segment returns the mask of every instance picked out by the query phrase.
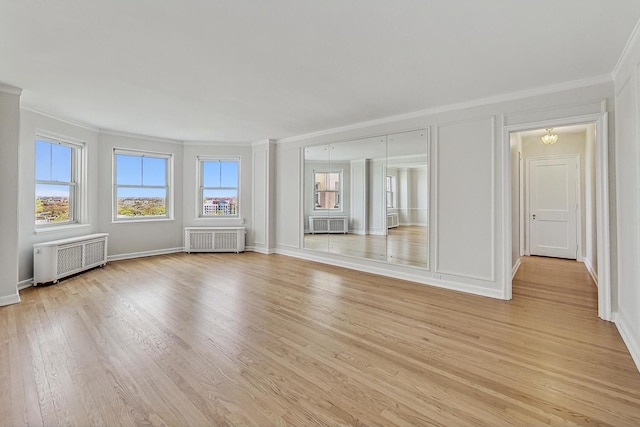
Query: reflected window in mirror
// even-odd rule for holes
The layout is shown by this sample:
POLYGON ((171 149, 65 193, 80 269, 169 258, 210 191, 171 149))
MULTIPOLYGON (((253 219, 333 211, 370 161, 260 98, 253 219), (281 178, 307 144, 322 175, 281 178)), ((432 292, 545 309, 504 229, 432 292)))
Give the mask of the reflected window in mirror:
POLYGON ((386 204, 387 208, 392 209, 396 207, 396 176, 386 176, 386 204))
POLYGON ((314 210, 318 211, 331 210, 340 210, 342 173, 342 171, 324 171, 320 172, 314 172, 314 210))

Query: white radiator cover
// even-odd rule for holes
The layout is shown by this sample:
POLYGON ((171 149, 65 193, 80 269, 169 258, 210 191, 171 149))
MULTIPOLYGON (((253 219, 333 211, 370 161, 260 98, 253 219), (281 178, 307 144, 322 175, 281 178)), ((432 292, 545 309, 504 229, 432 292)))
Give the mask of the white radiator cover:
POLYGON ((346 234, 348 231, 348 220, 347 216, 335 216, 332 215, 328 216, 309 216, 309 231, 311 234, 322 233, 341 233, 346 234))
POLYGON ((59 279, 73 274, 99 266, 104 266, 107 262, 107 255, 108 233, 98 233, 89 235, 40 243, 33 245, 34 255, 34 285, 51 282, 57 283, 59 279))
POLYGON ((387 216, 387 228, 394 228, 399 226, 399 217, 398 213, 388 213, 387 216))
POLYGON ((244 252, 245 248, 245 227, 186 227, 184 230, 184 251, 188 253, 195 252, 233 252, 237 253, 244 252))

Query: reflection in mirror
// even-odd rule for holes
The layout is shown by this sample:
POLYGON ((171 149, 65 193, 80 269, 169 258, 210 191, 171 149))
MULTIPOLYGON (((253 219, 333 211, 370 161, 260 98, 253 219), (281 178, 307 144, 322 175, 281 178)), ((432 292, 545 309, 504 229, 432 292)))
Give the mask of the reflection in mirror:
POLYGON ((416 266, 428 268, 428 215, 429 195, 428 191, 429 179, 427 155, 428 142, 425 129, 388 135, 387 140, 387 168, 385 180, 388 236, 387 234, 387 247, 388 261, 399 264, 416 266))
POLYGON ((329 145, 324 145, 305 148, 304 208, 305 232, 304 248, 325 252, 328 252, 329 244, 328 234, 329 214, 334 208, 330 204, 330 199, 334 197, 334 202, 339 202, 340 194, 334 194, 328 191, 331 187, 330 179, 331 169, 329 158, 329 145), (307 236, 314 236, 308 239, 307 236))
POLYGON ((425 130, 419 130, 313 147, 305 148, 304 214, 305 220, 304 248, 348 256, 422 267, 428 267, 428 206, 427 139, 425 130))

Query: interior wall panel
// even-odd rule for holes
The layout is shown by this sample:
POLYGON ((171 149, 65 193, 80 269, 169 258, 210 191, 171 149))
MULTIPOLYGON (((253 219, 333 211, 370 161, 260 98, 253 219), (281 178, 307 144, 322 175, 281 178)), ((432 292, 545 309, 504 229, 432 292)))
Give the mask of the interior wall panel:
POLYGON ((436 138, 436 261, 435 272, 440 273, 473 278, 490 281, 494 280, 495 263, 494 232, 494 148, 495 144, 494 117, 488 117, 475 120, 441 125, 437 127, 436 138))

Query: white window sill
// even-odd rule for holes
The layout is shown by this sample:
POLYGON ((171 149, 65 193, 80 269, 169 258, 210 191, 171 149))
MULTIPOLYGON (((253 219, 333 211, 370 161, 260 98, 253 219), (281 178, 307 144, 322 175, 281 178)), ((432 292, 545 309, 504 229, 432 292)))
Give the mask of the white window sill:
POLYGON ((35 235, 50 233, 56 233, 87 228, 91 226, 90 224, 66 224, 68 225, 52 226, 40 227, 35 229, 34 232, 35 235))
POLYGON ((160 218, 151 218, 129 219, 114 219, 112 220, 112 224, 133 223, 140 223, 155 222, 174 221, 174 218, 164 217, 160 218))

